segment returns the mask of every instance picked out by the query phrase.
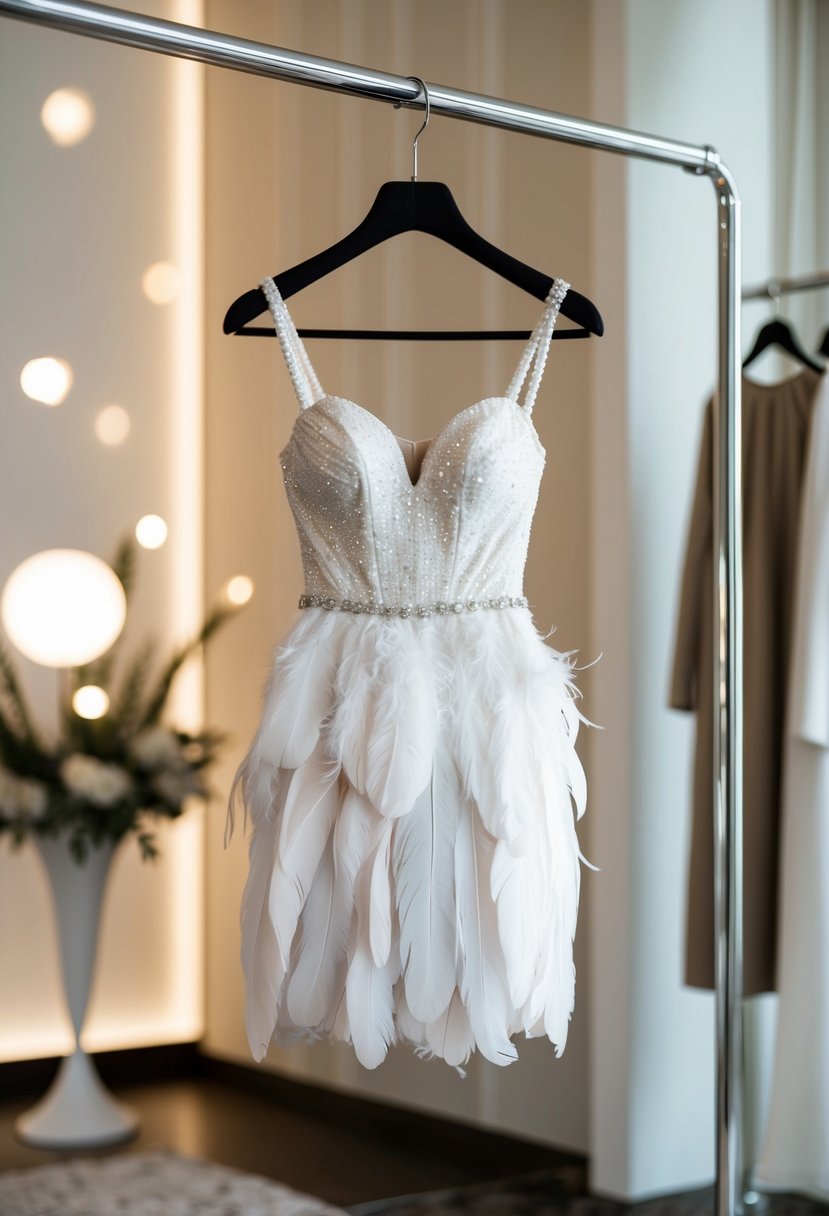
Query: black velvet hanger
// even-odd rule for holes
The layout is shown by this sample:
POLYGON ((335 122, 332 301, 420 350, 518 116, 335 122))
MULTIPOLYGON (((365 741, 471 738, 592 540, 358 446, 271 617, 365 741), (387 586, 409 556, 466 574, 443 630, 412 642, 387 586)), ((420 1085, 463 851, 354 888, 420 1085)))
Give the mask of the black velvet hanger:
MULTIPOLYGON (((410 231, 420 231, 439 238, 539 299, 545 300, 553 284, 553 278, 517 260, 482 237, 467 223, 446 183, 417 180, 417 140, 429 120, 428 92, 420 78, 416 78, 426 93, 426 118, 413 143, 413 180, 384 182, 366 216, 351 233, 319 253, 273 277, 284 300, 389 238, 410 231)), ((298 330, 301 337, 444 339, 530 338, 529 331, 410 331, 305 329, 298 330)), ((259 287, 249 290, 235 300, 226 313, 223 325, 224 333, 274 337, 274 327, 254 327, 247 324, 266 310, 264 295, 259 287)), ((558 338, 581 338, 604 333, 603 319, 591 301, 576 291, 569 290, 559 311, 581 328, 555 331, 558 338)))
MULTIPOLYGON (((416 182, 392 181, 382 185, 368 214, 358 227, 335 244, 301 263, 274 276, 281 295, 286 299, 390 237, 409 231, 422 231, 443 240, 541 300, 545 300, 553 281, 551 277, 519 261, 484 239, 470 227, 462 215, 447 185, 440 182, 416 182)), ((410 331, 299 329, 300 337, 392 338, 439 339, 530 338, 527 331, 410 331)), ((228 309, 223 325, 224 333, 273 336, 273 327, 248 327, 247 323, 267 310, 263 294, 258 287, 243 294, 228 309)), ((582 328, 555 331, 557 337, 589 337, 592 332, 600 337, 604 330, 602 318, 591 301, 576 291, 569 290, 560 312, 582 328)))
POLYGON ((778 317, 762 326, 756 336, 754 345, 742 364, 744 369, 757 358, 760 353, 771 346, 777 346, 806 366, 817 372, 823 372, 822 366, 810 357, 801 346, 789 322, 778 317))

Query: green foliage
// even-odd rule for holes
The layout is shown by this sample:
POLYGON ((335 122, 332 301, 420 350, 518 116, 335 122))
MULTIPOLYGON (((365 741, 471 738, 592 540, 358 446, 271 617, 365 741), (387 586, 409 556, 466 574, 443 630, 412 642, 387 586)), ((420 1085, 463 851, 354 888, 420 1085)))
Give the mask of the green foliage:
MULTIPOLYGON (((74 669, 73 688, 91 684, 106 688, 111 682, 115 660, 118 655, 123 632, 106 653, 91 663, 74 669)), ((137 552, 136 543, 132 536, 127 536, 119 542, 111 567, 121 583, 124 590, 127 609, 129 611, 137 561, 137 552)))
POLYGON ((109 715, 122 735, 126 735, 136 728, 142 717, 141 705, 152 670, 156 649, 154 641, 146 640, 127 669, 123 678, 120 689, 111 706, 109 715))
POLYGON ((206 644, 228 617, 234 614, 234 610, 218 606, 212 610, 196 637, 175 653, 164 670, 141 720, 141 725, 146 727, 158 721, 164 708, 173 680, 183 664, 201 646, 206 644))
POLYGON ((4 706, 8 708, 13 716, 19 734, 34 745, 37 746, 37 737, 25 698, 21 690, 11 661, 4 647, 0 644, 0 697, 4 706))

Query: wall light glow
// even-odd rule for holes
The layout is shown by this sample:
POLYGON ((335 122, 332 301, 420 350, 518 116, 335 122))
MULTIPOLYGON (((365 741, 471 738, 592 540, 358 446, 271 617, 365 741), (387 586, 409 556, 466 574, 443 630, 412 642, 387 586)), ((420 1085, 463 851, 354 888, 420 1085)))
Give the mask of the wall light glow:
POLYGON ((157 262, 148 267, 142 277, 142 288, 147 298, 156 305, 162 305, 170 303, 177 298, 179 287, 179 273, 175 266, 166 262, 157 262))
POLYGON ((71 389, 73 378, 71 366, 64 360, 53 357, 40 357, 26 362, 20 374, 20 382, 23 392, 31 399, 45 405, 54 406, 62 404, 71 389))
POLYGON ((95 109, 90 97, 82 90, 75 88, 62 88, 53 92, 48 96, 41 109, 41 122, 54 143, 60 146, 71 146, 80 142, 88 136, 95 124, 95 109))
POLYGON ((92 661, 108 650, 123 629, 126 616, 126 599, 122 585, 110 566, 93 554, 81 550, 56 549, 39 552, 20 564, 7 581, 0 600, 0 616, 7 633, 19 651, 34 662, 51 667, 77 666, 92 661))
MULTIPOLYGON (((178 271, 177 293, 163 314, 171 355, 156 383, 170 405, 159 425, 175 476, 153 472, 153 480, 166 486, 164 499, 144 499, 145 510, 165 510, 170 531, 164 550, 171 550, 163 575, 171 594, 165 597, 164 631, 176 640, 196 633, 203 617, 204 445, 202 408, 204 373, 203 263, 204 64, 171 59, 158 100, 164 110, 163 155, 152 156, 147 200, 137 223, 144 235, 164 229, 165 241, 132 266, 132 293, 148 304, 141 282, 147 256, 167 258, 178 271)), ((179 819, 158 824, 163 854, 158 866, 145 866, 134 847, 124 850, 108 897, 121 916, 103 916, 98 978, 82 1043, 87 1050, 109 1050, 198 1040, 204 1032, 205 876, 207 869, 203 807, 195 806, 179 819), (129 969, 142 983, 121 983, 125 940, 136 946, 129 969), (137 920, 143 929, 131 936, 128 921, 137 920)), ((21 923, 28 933, 30 910, 42 936, 25 939, 37 943, 39 969, 20 951, 0 950, 0 967, 11 959, 16 969, 0 996, 0 1060, 65 1055, 75 1046, 63 1005, 48 889, 32 849, 25 849, 14 863, 14 895, 24 899, 21 923)), ((202 660, 198 656, 181 672, 170 699, 171 722, 195 731, 203 725, 202 660)), ((118 401, 131 415, 138 407, 114 384, 91 404, 86 439, 108 463, 122 459, 156 417, 138 419, 121 450, 99 451, 105 441, 93 426, 103 407, 118 401)), ((193 26, 205 26, 204 0, 171 0, 163 12, 171 21, 193 26)), ((95 77, 63 80, 88 87, 105 125, 103 96, 113 82, 95 69, 95 77)), ((96 125, 87 143, 64 151, 40 141, 48 157, 84 159, 94 151, 96 125)), ((154 87, 137 59, 126 66, 122 85, 154 87)), ((140 146, 135 153, 146 170, 147 115, 135 115, 140 146)), ((44 354, 52 344, 76 362, 75 350, 52 337, 37 343, 44 354)), ((36 99, 30 117, 40 122, 36 99)), ((36 345, 20 356, 24 360, 38 351, 36 345)), ((0 593, 8 571, 0 571, 0 593)), ((35 94, 42 101, 51 85, 35 94)), ((5 938, 23 939, 23 930, 5 938)), ((79 388, 85 377, 78 363, 79 388)))
POLYGON ((238 575, 230 579, 225 586, 224 593, 230 603, 240 606, 246 604, 252 598, 254 591, 254 584, 251 578, 245 575, 238 575))
POLYGON ((152 550, 160 548, 166 540, 168 532, 167 524, 163 518, 154 514, 149 514, 142 517, 138 522, 135 529, 136 538, 142 547, 152 550))
POLYGON ((108 711, 110 703, 109 696, 103 688, 93 685, 86 685, 76 690, 72 699, 72 706, 77 715, 88 720, 96 720, 102 718, 108 711))
POLYGON ((107 446, 114 446, 124 442, 130 431, 131 423, 129 415, 125 409, 118 405, 110 405, 103 408, 95 418, 95 432, 98 439, 107 446))

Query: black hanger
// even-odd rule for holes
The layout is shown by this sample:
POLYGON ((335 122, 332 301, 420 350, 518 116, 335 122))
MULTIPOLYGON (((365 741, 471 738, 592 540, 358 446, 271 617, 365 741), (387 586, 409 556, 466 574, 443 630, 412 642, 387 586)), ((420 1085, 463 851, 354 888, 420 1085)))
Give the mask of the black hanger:
MULTIPOLYGON (((426 92, 426 118, 413 142, 413 180, 383 183, 366 217, 351 233, 320 253, 273 277, 284 300, 385 240, 408 231, 422 231, 443 240, 537 298, 545 300, 553 284, 553 278, 517 260, 482 237, 467 223, 446 183, 417 180, 417 140, 429 120, 429 99, 425 83, 416 78, 426 92)), ((411 331, 299 329, 300 337, 445 339, 530 338, 529 331, 411 331)), ((228 308, 223 325, 224 333, 274 337, 273 326, 254 327, 247 324, 267 309, 260 287, 245 292, 228 308)), ((559 311, 581 328, 558 330, 554 336, 561 338, 580 338, 604 334, 603 320, 591 301, 576 291, 569 290, 559 311)))
POLYGON ((762 326, 756 336, 754 345, 742 364, 744 369, 757 358, 760 353, 771 346, 777 346, 806 366, 819 373, 823 371, 822 366, 810 357, 801 346, 789 322, 778 317, 762 326))
POLYGON ((823 355, 829 357, 829 329, 828 327, 824 334, 818 353, 823 355))

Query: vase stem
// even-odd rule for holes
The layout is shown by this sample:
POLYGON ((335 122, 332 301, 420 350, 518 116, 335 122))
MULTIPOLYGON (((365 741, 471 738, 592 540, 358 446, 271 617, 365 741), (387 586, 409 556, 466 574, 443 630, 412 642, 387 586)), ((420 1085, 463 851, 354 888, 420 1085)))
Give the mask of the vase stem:
POLYGON ((89 1146, 114 1142, 130 1137, 137 1129, 137 1116, 114 1099, 103 1086, 94 1064, 79 1045, 94 973, 101 903, 114 847, 110 841, 91 851, 82 865, 73 858, 64 838, 36 837, 49 876, 53 896, 65 994, 75 1040, 73 1053, 62 1061, 52 1085, 42 1100, 17 1120, 16 1131, 27 1143, 51 1147, 89 1146))
POLYGON ((85 1018, 94 972, 99 932, 100 911, 107 877, 114 848, 111 842, 90 851, 83 865, 75 862, 62 838, 44 838, 39 841, 41 854, 46 864, 52 887, 57 923, 64 990, 77 1047, 85 1018))

